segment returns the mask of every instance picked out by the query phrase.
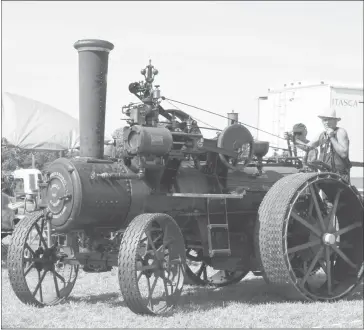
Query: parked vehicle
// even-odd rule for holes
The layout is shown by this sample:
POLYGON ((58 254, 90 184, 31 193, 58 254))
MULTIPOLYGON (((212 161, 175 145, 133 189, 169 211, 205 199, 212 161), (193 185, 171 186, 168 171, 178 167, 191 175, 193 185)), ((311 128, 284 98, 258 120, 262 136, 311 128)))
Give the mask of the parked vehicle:
POLYGON ((129 84, 129 90, 141 101, 122 107, 128 123, 123 133, 124 145, 123 155, 119 159, 105 158, 103 150, 108 59, 114 44, 100 40, 81 40, 74 44, 79 53, 80 97, 80 156, 72 159, 59 158, 49 165, 39 186, 40 196, 36 211, 25 217, 15 228, 8 253, 9 279, 16 296, 24 303, 40 306, 54 305, 66 299, 72 291, 80 266, 86 272, 107 272, 117 265, 120 289, 126 304, 133 312, 140 314, 165 314, 178 303, 186 276, 195 283, 215 286, 230 285, 243 279, 249 271, 260 272, 268 283, 288 286, 303 298, 310 300, 331 301, 346 297, 361 282, 363 275, 363 221, 363 203, 357 190, 320 162, 309 164, 310 172, 305 172, 297 157, 277 163, 266 160, 270 142, 254 140, 248 128, 237 123, 228 126, 214 139, 205 139, 192 115, 180 110, 170 110, 162 108, 160 87, 152 85, 157 71, 151 63, 141 71, 146 81, 129 84))

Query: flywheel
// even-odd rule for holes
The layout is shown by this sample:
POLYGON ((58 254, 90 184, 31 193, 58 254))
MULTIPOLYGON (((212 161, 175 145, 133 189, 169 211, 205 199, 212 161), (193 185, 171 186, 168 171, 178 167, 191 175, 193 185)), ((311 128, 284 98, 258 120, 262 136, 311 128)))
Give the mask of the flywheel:
POLYGON ((230 169, 234 171, 241 169, 247 165, 251 161, 253 154, 253 138, 249 130, 245 126, 238 124, 234 124, 227 127, 219 134, 217 142, 217 147, 222 148, 228 151, 237 153, 237 157, 229 157, 220 153, 219 152, 219 157, 222 163, 230 169))

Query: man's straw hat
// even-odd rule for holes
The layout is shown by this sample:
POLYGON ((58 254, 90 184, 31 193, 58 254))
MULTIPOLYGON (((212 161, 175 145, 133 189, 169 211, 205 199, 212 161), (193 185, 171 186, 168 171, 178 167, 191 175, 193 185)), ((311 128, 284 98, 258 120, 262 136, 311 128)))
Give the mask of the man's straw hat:
POLYGON ((323 112, 319 115, 317 116, 322 119, 326 118, 330 118, 337 119, 338 121, 342 119, 336 116, 336 110, 334 108, 328 107, 329 108, 325 108, 323 112))

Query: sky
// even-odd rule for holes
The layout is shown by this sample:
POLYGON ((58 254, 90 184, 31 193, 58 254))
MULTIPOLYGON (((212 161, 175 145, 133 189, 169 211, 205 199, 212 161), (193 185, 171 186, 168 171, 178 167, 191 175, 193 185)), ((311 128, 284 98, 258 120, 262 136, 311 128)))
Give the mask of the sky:
MULTIPOLYGON (((44 1, 14 2, 2 1, 2 92, 11 92, 46 103, 78 118, 78 53, 72 46, 77 40, 87 38, 108 40, 116 46, 109 56, 106 126, 107 134, 125 125, 121 111, 122 106, 138 100, 128 90, 129 83, 142 80, 140 70, 145 67, 150 59, 159 72, 155 81, 160 87, 163 96, 216 112, 224 115, 233 110, 239 113, 239 120, 250 125, 257 125, 257 97, 267 95, 268 88, 277 88, 293 81, 338 81, 344 83, 363 84, 363 1, 302 1, 276 1, 262 2, 254 1, 154 2, 150 1, 94 2, 83 1, 51 2, 44 1)), ((193 116, 221 129, 226 126, 227 120, 190 108, 176 104, 180 108, 188 112, 193 116)), ((161 103, 165 109, 173 108, 169 103, 161 103)), ((215 133, 206 131, 207 136, 215 133)))

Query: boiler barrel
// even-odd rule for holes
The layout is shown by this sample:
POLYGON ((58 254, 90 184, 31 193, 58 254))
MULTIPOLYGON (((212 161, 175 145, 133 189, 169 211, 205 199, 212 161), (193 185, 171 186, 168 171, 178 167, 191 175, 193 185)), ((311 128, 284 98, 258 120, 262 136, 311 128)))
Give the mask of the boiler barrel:
POLYGON ((106 180, 97 176, 97 174, 104 173, 110 173, 121 172, 128 173, 131 171, 122 163, 111 163, 99 162, 91 163, 85 158, 80 158, 82 157, 69 160, 64 158, 57 159, 49 166, 48 171, 50 175, 48 183, 47 196, 48 209, 52 212, 52 227, 58 232, 66 232, 73 230, 86 229, 91 226, 97 228, 103 227, 115 230, 122 228, 127 220, 130 212, 135 213, 141 212, 145 198, 151 192, 142 180, 106 180), (132 199, 132 191, 135 194, 132 199))

